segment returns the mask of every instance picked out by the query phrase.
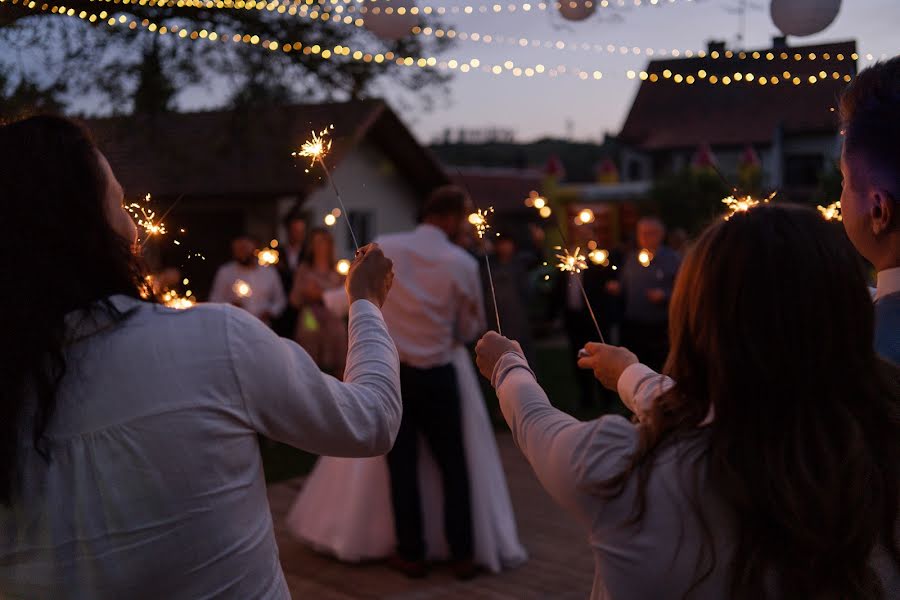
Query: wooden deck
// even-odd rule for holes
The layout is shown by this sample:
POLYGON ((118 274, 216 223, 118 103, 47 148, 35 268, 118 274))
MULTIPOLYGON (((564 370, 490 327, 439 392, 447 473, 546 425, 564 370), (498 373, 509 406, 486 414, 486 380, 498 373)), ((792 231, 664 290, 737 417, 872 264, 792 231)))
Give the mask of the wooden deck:
POLYGON ((498 444, 516 514, 520 537, 530 556, 529 562, 517 569, 497 575, 484 575, 469 582, 458 582, 445 571, 436 568, 425 580, 410 580, 379 564, 347 565, 314 553, 292 538, 283 527, 283 517, 303 481, 299 479, 272 485, 268 490, 283 567, 293 598, 321 600, 376 599, 395 600, 454 599, 477 600, 550 600, 583 600, 589 597, 593 575, 593 560, 583 531, 570 516, 562 512, 540 486, 524 459, 515 447, 509 434, 499 434, 498 444))

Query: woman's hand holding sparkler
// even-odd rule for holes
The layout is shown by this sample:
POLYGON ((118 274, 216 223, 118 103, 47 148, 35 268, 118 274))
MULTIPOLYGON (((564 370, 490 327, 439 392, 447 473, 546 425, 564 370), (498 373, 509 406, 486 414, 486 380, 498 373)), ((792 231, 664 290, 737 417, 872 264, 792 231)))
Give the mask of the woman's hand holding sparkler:
POLYGON ((393 264, 391 260, 387 258, 377 244, 369 244, 359 249, 355 259, 351 265, 346 280, 346 289, 351 304, 358 299, 368 300, 380 308, 383 304, 392 285, 394 274, 392 268, 393 264))
POLYGON ((476 353, 476 363, 482 375, 490 381, 497 363, 503 355, 509 352, 514 352, 524 356, 522 349, 518 342, 509 339, 493 331, 488 331, 479 341, 476 345, 475 349, 476 353))
POLYGON ((639 362, 638 357, 626 348, 596 343, 589 343, 579 352, 578 367, 584 369, 592 370, 596 378, 606 388, 615 391, 620 377, 628 366, 639 362))

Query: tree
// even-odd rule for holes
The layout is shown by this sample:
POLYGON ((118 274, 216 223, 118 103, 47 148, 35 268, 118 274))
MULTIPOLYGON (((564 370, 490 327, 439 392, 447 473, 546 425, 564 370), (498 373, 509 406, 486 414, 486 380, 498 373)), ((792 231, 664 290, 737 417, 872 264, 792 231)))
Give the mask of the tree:
POLYGON ((260 91, 264 101, 274 89, 290 92, 289 96, 313 101, 370 97, 386 91, 388 83, 392 92, 404 91, 416 102, 428 104, 445 92, 448 76, 431 67, 422 68, 397 65, 397 57, 429 58, 453 43, 447 38, 407 36, 395 42, 384 42, 362 27, 358 4, 305 3, 275 0, 267 4, 241 0, 71 0, 65 3, 65 18, 56 6, 44 4, 31 9, 8 1, 0 4, 0 70, 20 74, 24 65, 9 59, 26 55, 29 65, 38 64, 48 84, 58 86, 67 98, 95 97, 102 111, 115 113, 172 108, 175 93, 192 85, 223 88, 232 102, 253 100, 260 91), (353 14, 351 24, 338 21, 353 14))
POLYGON ((686 169, 681 172, 665 176, 655 181, 649 197, 658 208, 662 219, 671 228, 680 227, 693 234, 698 232, 711 220, 725 211, 721 200, 732 192, 715 173, 686 169))

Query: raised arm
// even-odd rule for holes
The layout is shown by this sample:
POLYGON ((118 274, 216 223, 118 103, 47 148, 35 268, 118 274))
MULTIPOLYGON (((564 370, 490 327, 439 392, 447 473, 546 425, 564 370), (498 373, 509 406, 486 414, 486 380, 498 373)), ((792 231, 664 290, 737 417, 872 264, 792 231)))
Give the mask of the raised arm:
POLYGON ((609 478, 623 468, 637 438, 633 426, 620 417, 614 416, 588 422, 581 422, 553 407, 518 348, 503 352, 503 344, 491 344, 497 340, 509 341, 489 331, 477 347, 479 367, 484 375, 490 369, 491 380, 497 392, 503 414, 521 451, 525 455, 543 486, 561 506, 568 510, 587 526, 592 523, 601 500, 589 491, 586 483, 609 478), (487 345, 499 346, 502 353, 497 359, 497 351, 487 345))
POLYGON ((248 419, 254 429, 271 438, 313 453, 340 456, 373 456, 386 453, 391 447, 400 423, 401 409, 398 357, 378 308, 367 300, 356 300, 350 310, 348 358, 344 382, 322 373, 305 351, 294 342, 278 337, 260 322, 242 311, 230 311, 228 319, 228 348, 248 419))

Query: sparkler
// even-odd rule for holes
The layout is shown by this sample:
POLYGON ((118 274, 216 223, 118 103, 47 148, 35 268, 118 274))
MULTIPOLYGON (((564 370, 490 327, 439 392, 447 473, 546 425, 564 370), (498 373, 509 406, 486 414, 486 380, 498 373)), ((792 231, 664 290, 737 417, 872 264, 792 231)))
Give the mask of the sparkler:
POLYGON ((273 248, 270 247, 257 251, 257 258, 259 266, 269 266, 278 264, 279 260, 279 252, 273 248))
POLYGON ((143 228, 148 237, 155 235, 165 235, 167 232, 166 226, 161 219, 157 219, 155 211, 150 207, 151 195, 148 193, 143 200, 143 203, 133 202, 124 206, 125 210, 129 212, 139 227, 143 228))
POLYGON ((747 212, 754 207, 763 204, 768 203, 778 192, 774 192, 766 198, 762 200, 755 199, 751 195, 747 195, 738 197, 731 195, 721 200, 726 206, 729 212, 725 214, 723 218, 727 221, 738 213, 747 212))
POLYGON ((339 191, 331 176, 330 172, 324 162, 324 158, 331 149, 332 140, 328 139, 330 132, 335 127, 329 124, 329 127, 318 133, 312 131, 312 137, 301 145, 300 150, 292 153, 292 156, 297 156, 306 158, 310 158, 310 168, 312 168, 318 160, 338 200, 342 211, 345 215, 352 240, 357 251, 359 250, 359 245, 348 216, 346 216, 347 212, 339 191))
POLYGON ((637 258, 642 267, 646 268, 649 267, 654 257, 653 253, 646 249, 642 249, 639 253, 637 258))
POLYGON ((605 267, 609 265, 609 252, 604 249, 595 249, 588 253, 588 257, 593 264, 603 266, 605 267))
POLYGON ((337 263, 335 268, 338 273, 345 276, 349 273, 351 262, 345 259, 340 259, 337 263))
POLYGON ((164 305, 168 307, 182 310, 193 307, 196 303, 190 290, 186 292, 185 296, 181 296, 176 290, 168 290, 162 294, 161 299, 164 305))
POLYGON ((248 283, 240 279, 238 279, 233 283, 232 290, 239 298, 248 298, 253 295, 252 289, 248 283))
MULTIPOLYGON (((483 240, 485 234, 490 227, 488 220, 488 215, 494 212, 493 207, 489 207, 485 212, 478 208, 476 213, 471 213, 468 218, 470 224, 472 224, 475 228, 478 238, 483 240)), ((484 257, 495 313, 498 334, 502 335, 498 306, 490 266, 490 261, 486 252, 484 257)))
POLYGON ((825 206, 817 206, 818 210, 825 220, 830 221, 842 221, 841 204, 841 200, 825 206))
POLYGON ((594 312, 580 277, 576 276, 588 268, 585 255, 581 254, 580 248, 576 247, 575 252, 570 252, 567 248, 559 247, 554 248, 563 252, 563 254, 555 254, 559 261, 556 266, 560 271, 572 275, 576 275, 575 280, 578 285, 600 340, 600 343, 606 344, 594 312))

